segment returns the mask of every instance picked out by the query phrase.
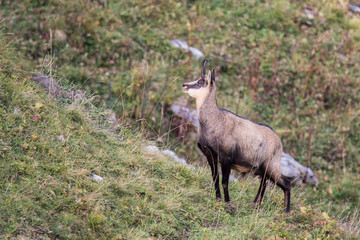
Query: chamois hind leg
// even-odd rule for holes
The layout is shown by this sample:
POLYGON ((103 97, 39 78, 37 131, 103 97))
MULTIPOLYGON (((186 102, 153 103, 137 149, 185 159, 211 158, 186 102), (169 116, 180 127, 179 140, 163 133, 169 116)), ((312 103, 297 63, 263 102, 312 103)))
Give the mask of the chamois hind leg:
POLYGON ((253 202, 254 204, 259 203, 260 206, 263 199, 266 188, 267 182, 267 176, 263 176, 261 179, 259 188, 256 196, 253 202))
POLYGON ((283 176, 275 183, 283 190, 284 194, 284 202, 285 208, 284 212, 290 212, 290 200, 291 190, 291 186, 290 181, 285 177, 283 176))
POLYGON ((216 194, 216 199, 221 200, 221 195, 219 185, 219 181, 218 164, 218 160, 216 152, 212 150, 212 149, 205 146, 200 146, 202 145, 198 144, 199 149, 203 152, 206 157, 211 169, 212 175, 213 180, 216 194))

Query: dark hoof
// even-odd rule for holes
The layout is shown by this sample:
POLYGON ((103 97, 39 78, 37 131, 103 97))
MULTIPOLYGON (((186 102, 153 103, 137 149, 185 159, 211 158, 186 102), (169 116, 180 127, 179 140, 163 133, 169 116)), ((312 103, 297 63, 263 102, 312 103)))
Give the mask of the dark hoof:
POLYGON ((226 205, 226 211, 230 213, 231 212, 236 212, 237 208, 236 210, 236 206, 234 206, 231 202, 227 202, 226 205))
POLYGON ((282 210, 284 211, 282 212, 287 214, 290 213, 291 210, 286 208, 287 209, 282 210))
POLYGON ((253 205, 254 210, 256 210, 260 209, 261 203, 257 202, 259 201, 255 202, 254 200, 253 205))

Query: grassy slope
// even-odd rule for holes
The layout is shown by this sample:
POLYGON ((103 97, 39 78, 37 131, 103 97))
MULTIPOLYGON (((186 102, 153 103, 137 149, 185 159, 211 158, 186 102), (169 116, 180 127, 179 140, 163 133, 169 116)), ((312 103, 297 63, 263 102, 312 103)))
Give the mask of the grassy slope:
POLYGON ((20 66, 8 61, 3 53, 13 54, 9 47, 3 47, 1 51, 0 94, 0 116, 1 120, 0 149, 0 238, 11 239, 75 239, 123 239, 150 238, 247 239, 259 239, 281 237, 290 239, 318 237, 331 239, 351 237, 338 224, 336 220, 331 219, 324 213, 307 205, 295 194, 292 199, 295 212, 288 215, 282 214, 282 193, 278 190, 269 191, 261 210, 253 211, 251 201, 256 191, 257 182, 251 185, 254 180, 231 182, 231 193, 236 212, 226 212, 223 203, 215 202, 208 169, 198 168, 194 170, 180 166, 168 159, 159 155, 150 155, 142 151, 141 147, 147 144, 141 135, 123 127, 117 133, 110 131, 106 123, 94 113, 94 109, 74 104, 64 105, 57 103, 28 79, 28 75, 16 69, 20 66), (101 184, 89 178, 90 173, 95 173, 105 178, 101 184), (59 136, 63 136, 67 141, 60 140, 59 136))
POLYGON ((296 1, 252 1, 246 2, 230 1, 105 1, 105 6, 101 6, 97 1, 45 1, 4 1, 1 13, 6 17, 5 28, 16 36, 12 39, 15 45, 34 65, 46 72, 51 65, 66 83, 72 82, 96 95, 96 102, 112 108, 125 120, 141 120, 149 126, 149 135, 155 139, 163 135, 165 143, 179 147, 179 153, 192 153, 190 159, 197 159, 193 137, 187 136, 181 144, 175 136, 177 126, 173 124, 168 107, 181 95, 181 80, 190 81, 199 71, 199 62, 193 60, 189 54, 170 46, 169 41, 176 38, 188 41, 190 45, 198 48, 215 61, 219 78, 219 104, 257 122, 264 122, 279 130, 285 150, 305 164, 310 165, 323 175, 336 174, 345 171, 358 172, 360 141, 357 133, 360 129, 358 118, 359 93, 358 89, 360 48, 360 17, 348 11, 346 6, 336 1, 307 1, 301 4, 296 1), (313 9, 314 19, 309 19, 304 11, 305 7, 313 9), (312 21, 312 28, 302 24, 307 20, 312 21), (54 63, 49 64, 49 54, 53 55, 54 63), (56 37, 61 31, 67 39, 56 37))
MULTIPOLYGON (((191 80, 199 71, 199 63, 183 52, 170 47, 169 40, 175 37, 186 40, 215 60, 221 81, 218 85, 220 105, 259 122, 265 122, 279 130, 285 149, 304 164, 310 164, 321 183, 317 189, 305 189, 305 205, 310 203, 317 209, 357 224, 360 192, 352 191, 359 188, 359 125, 359 80, 360 31, 359 16, 352 14, 342 5, 343 1, 307 1, 303 4, 293 1, 254 1, 243 3, 236 1, 120 1, 106 1, 104 8, 95 1, 6 1, 1 2, 0 14, 6 31, 10 32, 9 39, 14 45, 29 61, 21 62, 29 69, 36 69, 57 74, 64 84, 73 82, 80 87, 98 95, 95 103, 103 103, 117 111, 125 125, 131 120, 146 119, 145 123, 150 126, 146 134, 156 138, 162 135, 166 145, 170 143, 179 147, 178 152, 190 155, 190 160, 198 159, 193 139, 180 143, 168 130, 173 127, 167 106, 181 95, 181 80, 191 80), (315 9, 315 17, 312 21, 313 27, 299 26, 307 17, 303 10, 306 6, 315 9), (64 31, 67 37, 65 41, 56 41, 56 30, 64 31), (51 28, 54 41, 49 45, 51 28)), ((11 80, 17 78, 22 82, 25 76, 17 76, 8 68, 12 60, 12 50, 2 44, 1 69, 11 76, 11 80)), ((77 109, 67 114, 75 114, 69 124, 74 125, 71 121, 83 120, 77 109)), ((44 107, 33 101, 28 108, 37 111, 43 111, 44 107)), ((0 149, 7 149, 10 140, 2 140, 0 149)), ((67 125, 62 125, 60 134, 68 129, 67 125)), ((8 122, 13 123, 13 119, 9 114, 8 122)), ((24 95, 31 98, 31 94, 24 95)))
POLYGON ((179 146, 179 153, 193 153, 190 159, 196 159, 194 139, 180 143, 169 129, 174 128, 168 108, 181 95, 181 80, 190 81, 199 71, 199 62, 192 60, 191 55, 170 46, 170 40, 176 38, 188 41, 190 45, 198 48, 215 61, 219 78, 219 104, 257 122, 264 122, 279 130, 285 150, 305 164, 310 165, 325 175, 340 173, 345 170, 358 173, 360 141, 357 133, 360 129, 358 118, 359 94, 358 90, 360 47, 360 17, 350 12, 341 2, 311 1, 301 4, 296 1, 257 1, 241 2, 232 0, 226 1, 106 1, 104 7, 97 1, 44 1, 4 1, 1 13, 6 18, 4 27, 16 36, 12 39, 16 47, 30 59, 33 66, 46 72, 50 65, 65 83, 73 82, 97 95, 96 102, 112 108, 125 120, 143 120, 149 127, 149 135, 155 138, 171 135, 164 142, 179 146), (313 9, 314 19, 309 19, 304 11, 305 7, 313 9), (312 28, 303 24, 307 20, 312 21, 312 28), (54 62, 43 56, 53 56, 54 62))

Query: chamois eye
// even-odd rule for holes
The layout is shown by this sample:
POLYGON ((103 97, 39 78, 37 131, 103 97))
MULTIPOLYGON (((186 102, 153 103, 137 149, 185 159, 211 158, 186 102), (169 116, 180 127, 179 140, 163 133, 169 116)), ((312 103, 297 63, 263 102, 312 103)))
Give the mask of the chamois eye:
POLYGON ((198 82, 198 84, 203 84, 204 82, 203 78, 202 80, 201 78, 198 82))

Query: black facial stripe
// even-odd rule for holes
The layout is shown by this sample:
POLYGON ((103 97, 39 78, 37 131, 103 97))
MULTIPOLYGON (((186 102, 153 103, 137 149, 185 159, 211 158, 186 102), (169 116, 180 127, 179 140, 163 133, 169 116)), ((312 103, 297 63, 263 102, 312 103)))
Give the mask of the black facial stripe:
POLYGON ((198 83, 198 82, 194 84, 190 85, 187 85, 185 82, 185 86, 189 89, 199 89, 205 86, 207 86, 207 83, 205 81, 201 84, 198 83))
POLYGON ((195 83, 197 84, 189 85, 184 85, 189 89, 199 89, 203 86, 202 85, 195 83))

